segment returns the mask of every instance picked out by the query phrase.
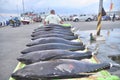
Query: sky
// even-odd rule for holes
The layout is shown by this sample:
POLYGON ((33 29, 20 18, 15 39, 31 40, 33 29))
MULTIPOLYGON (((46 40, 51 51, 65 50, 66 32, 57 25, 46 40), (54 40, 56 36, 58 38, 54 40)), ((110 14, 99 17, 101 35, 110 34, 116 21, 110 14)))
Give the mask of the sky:
MULTIPOLYGON (((39 13, 40 12, 47 12, 52 9, 54 9, 55 10, 57 14, 75 14, 77 13, 82 14, 86 13, 84 14, 96 14, 98 13, 99 5, 99 0, 4 0, 0 0, 0 5, 3 5, 1 6, 0 7, 0 17, 1 15, 3 16, 7 16, 12 15, 10 16, 17 15, 18 15, 23 12, 23 10, 22 1, 24 1, 24 4, 25 12, 31 11, 39 13)), ((105 11, 109 11, 111 0, 103 0, 103 6, 105 10, 105 11)), ((114 5, 113 11, 114 9, 114 11, 119 10, 120 10, 120 0, 112 0, 112 1, 114 5)))

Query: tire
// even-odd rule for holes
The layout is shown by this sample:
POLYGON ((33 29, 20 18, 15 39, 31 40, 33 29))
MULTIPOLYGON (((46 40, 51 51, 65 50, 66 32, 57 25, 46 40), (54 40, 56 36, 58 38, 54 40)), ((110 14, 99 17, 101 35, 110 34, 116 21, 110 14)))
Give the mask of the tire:
POLYGON ((77 18, 76 17, 75 22, 78 22, 80 20, 77 18))
POLYGON ((87 21, 89 22, 93 20, 90 18, 89 17, 86 21, 87 21))

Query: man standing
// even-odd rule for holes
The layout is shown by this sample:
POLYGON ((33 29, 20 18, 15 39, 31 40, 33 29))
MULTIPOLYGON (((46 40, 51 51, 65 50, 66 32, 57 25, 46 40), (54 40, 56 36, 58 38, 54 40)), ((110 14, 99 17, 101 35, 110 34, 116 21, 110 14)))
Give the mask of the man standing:
POLYGON ((51 10, 50 13, 50 15, 49 15, 45 18, 44 25, 49 24, 62 24, 62 21, 60 17, 56 15, 54 10, 51 10))
POLYGON ((115 19, 115 14, 113 14, 112 20, 114 23, 115 19))

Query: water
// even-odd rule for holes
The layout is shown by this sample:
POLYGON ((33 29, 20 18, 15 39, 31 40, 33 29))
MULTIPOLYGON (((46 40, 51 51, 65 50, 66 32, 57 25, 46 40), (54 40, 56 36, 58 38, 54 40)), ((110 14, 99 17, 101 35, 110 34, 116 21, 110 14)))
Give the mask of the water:
MULTIPOLYGON (((84 43, 88 46, 88 49, 92 51, 92 52, 96 50, 97 50, 96 58, 97 56, 97 58, 101 63, 104 62, 115 64, 119 64, 120 66, 120 29, 113 29, 109 30, 103 30, 101 31, 101 35, 106 39, 104 40, 105 39, 96 41, 90 41, 90 33, 94 33, 93 34, 97 32, 94 30, 84 31, 78 32, 78 35, 80 35, 80 38, 83 42, 84 43)), ((112 67, 109 71, 111 74, 115 75, 120 76, 120 67, 116 66, 112 67)))
POLYGON ((11 19, 11 17, 15 17, 20 16, 18 14, 14 13, 0 13, 0 22, 5 21, 11 19))
POLYGON ((108 57, 117 63, 120 64, 120 55, 115 55, 117 56, 110 56, 108 57))
POLYGON ((10 17, 6 16, 0 16, 0 22, 6 21, 10 19, 10 17))

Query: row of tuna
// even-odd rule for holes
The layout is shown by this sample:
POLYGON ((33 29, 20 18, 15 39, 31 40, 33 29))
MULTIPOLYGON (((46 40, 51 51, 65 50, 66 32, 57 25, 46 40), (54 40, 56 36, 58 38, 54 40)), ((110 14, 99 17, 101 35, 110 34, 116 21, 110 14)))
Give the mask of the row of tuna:
POLYGON ((83 59, 90 59, 92 56, 93 55, 91 51, 82 51, 85 50, 85 45, 81 42, 73 42, 72 40, 79 38, 71 32, 71 27, 65 27, 60 25, 50 24, 48 25, 35 29, 31 36, 32 36, 32 41, 25 46, 27 46, 29 47, 20 52, 23 54, 21 56, 17 58, 17 60, 25 64, 26 64, 26 66, 16 71, 11 75, 14 79, 19 80, 46 80, 57 79, 74 78, 78 78, 85 77, 93 74, 90 73, 92 72, 96 72, 101 70, 110 68, 110 64, 108 63, 99 63, 99 64, 84 62, 80 60, 83 59), (81 52, 76 52, 74 51, 79 51, 77 50, 81 50, 81 52))

